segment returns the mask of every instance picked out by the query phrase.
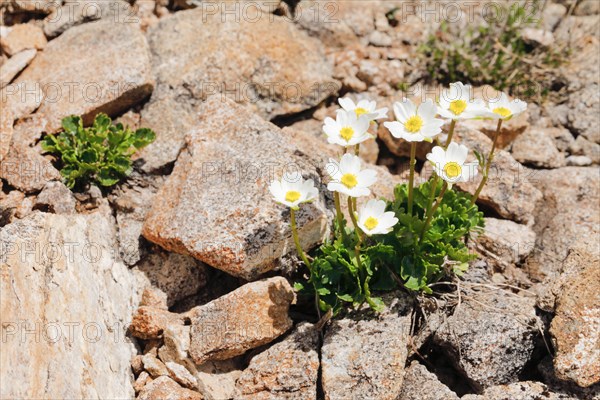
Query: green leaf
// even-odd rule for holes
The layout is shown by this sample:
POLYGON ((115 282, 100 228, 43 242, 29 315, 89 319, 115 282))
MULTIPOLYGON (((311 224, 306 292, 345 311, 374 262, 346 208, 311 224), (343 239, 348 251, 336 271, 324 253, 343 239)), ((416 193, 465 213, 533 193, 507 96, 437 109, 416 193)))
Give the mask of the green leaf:
POLYGON ((61 123, 64 130, 69 133, 71 134, 75 134, 78 130, 78 128, 82 128, 83 126, 81 118, 77 116, 70 116, 62 119, 61 123))

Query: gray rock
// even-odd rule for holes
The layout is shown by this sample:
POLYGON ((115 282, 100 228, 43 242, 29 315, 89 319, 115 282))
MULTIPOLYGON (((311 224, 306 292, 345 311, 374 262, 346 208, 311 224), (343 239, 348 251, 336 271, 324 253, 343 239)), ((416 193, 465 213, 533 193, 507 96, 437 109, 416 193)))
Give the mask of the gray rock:
POLYGON ((569 147, 569 151, 574 155, 580 155, 587 156, 593 163, 598 164, 600 163, 600 144, 592 142, 586 139, 582 136, 578 136, 575 140, 569 147))
POLYGON ((28 49, 20 52, 14 55, 5 62, 0 66, 0 89, 4 88, 7 85, 33 60, 37 53, 37 49, 28 49))
POLYGON ((44 33, 49 37, 55 37, 61 34, 70 28, 90 21, 94 21, 104 19, 114 24, 119 23, 135 24, 140 21, 135 16, 133 10, 127 2, 120 0, 105 1, 91 0, 63 0, 57 6, 52 8, 52 12, 45 18, 43 25, 44 33))
MULTIPOLYGON (((215 95, 205 102, 202 120, 197 129, 187 137, 188 146, 180 156, 172 173, 154 200, 143 227, 143 236, 169 250, 190 255, 212 266, 233 275, 247 279, 253 279, 276 266, 280 257, 294 250, 289 225, 289 211, 273 201, 268 189, 268 184, 285 170, 302 171, 305 178, 312 178, 318 183, 317 169, 310 158, 296 149, 295 145, 275 126, 263 120, 244 107, 215 95)), ((328 227, 323 199, 317 199, 314 203, 302 205, 298 215, 299 236, 304 249, 308 249, 321 241, 328 227)))
POLYGON ((148 175, 142 175, 134 171, 134 173, 116 187, 108 197, 111 203, 116 210, 117 220, 119 230, 118 234, 119 238, 120 253, 123 260, 127 265, 132 266, 136 264, 147 253, 146 244, 141 234, 142 226, 146 215, 152 204, 153 199, 166 178, 162 176, 148 175))
POLYGON ((483 233, 477 237, 477 243, 489 252, 485 255, 509 264, 516 264, 524 260, 534 249, 536 236, 534 231, 526 225, 521 225, 509 220, 503 220, 492 218, 485 218, 485 229, 483 233))
POLYGON ((48 42, 41 28, 34 24, 28 23, 17 24, 10 27, 7 34, 0 35, 0 45, 2 48, 3 52, 9 56, 13 56, 22 51, 31 49, 42 50, 48 42))
POLYGON ((544 384, 540 382, 530 381, 525 381, 523 382, 518 382, 507 385, 494 386, 486 389, 482 395, 466 395, 461 398, 461 400, 535 400, 539 399, 550 400, 575 400, 577 399, 566 394, 553 392, 544 384))
POLYGON ((0 244, 3 249, 13 249, 2 254, 1 262, 0 291, 2 298, 2 321, 6 339, 2 345, 2 363, 11 366, 0 371, 0 398, 134 398, 130 361, 136 350, 124 331, 131 317, 131 309, 137 302, 135 295, 135 283, 128 269, 114 257, 115 235, 114 221, 109 212, 104 211, 83 215, 67 216, 36 212, 25 218, 0 229, 0 244))
POLYGON ((596 15, 600 13, 600 3, 595 0, 581 0, 577 5, 575 9, 574 14, 579 16, 596 15))
POLYGON ((2 113, 0 113, 0 163, 8 153, 14 132, 13 126, 14 122, 14 116, 7 102, 0 98, 0 105, 2 108, 2 113))
POLYGON ((320 364, 318 351, 319 339, 319 334, 314 325, 302 323, 282 341, 272 346, 268 349, 252 358, 247 368, 243 371, 236 384, 240 394, 239 399, 313 399, 317 398, 317 378, 320 364))
MULTIPOLYGON (((197 106, 209 96, 217 94, 247 105, 264 118, 270 119, 276 116, 297 113, 316 105, 339 89, 339 84, 332 79, 333 65, 326 57, 324 49, 319 41, 309 36, 281 17, 266 15, 254 21, 244 18, 237 20, 219 14, 207 13, 203 6, 197 9, 182 11, 163 19, 147 33, 153 56, 153 70, 157 77, 158 89, 144 113, 150 124, 160 129, 154 151, 149 148, 144 155, 149 169, 161 167, 173 161, 184 144, 184 138, 191 124, 197 124, 197 106), (164 107, 165 103, 177 103, 176 108, 164 107)), ((225 10, 217 5, 216 10, 225 10)))
POLYGON ((592 161, 589 157, 585 156, 570 156, 566 158, 566 165, 569 166, 581 167, 588 166, 592 165, 592 161))
POLYGON ((365 308, 340 320, 333 320, 325 335, 321 355, 322 385, 326 400, 349 399, 395 399, 400 395, 404 376, 404 368, 407 357, 411 322, 410 312, 411 308, 409 297, 400 292, 399 298, 388 297, 385 302, 390 306, 380 314, 376 314, 365 308))
POLYGON ((150 63, 150 55, 147 43, 141 32, 135 25, 126 23, 114 23, 109 20, 102 20, 75 27, 56 39, 49 42, 44 51, 38 54, 27 69, 16 79, 15 84, 28 91, 34 88, 40 88, 44 95, 40 105, 36 112, 44 115, 48 120, 48 132, 59 131, 61 118, 71 115, 81 115, 85 124, 90 124, 97 113, 104 112, 111 116, 115 116, 149 96, 154 86, 150 63))
POLYGON ((549 31, 553 31, 554 29, 565 15, 567 12, 567 8, 563 4, 555 3, 547 3, 547 4, 543 11, 543 18, 542 22, 544 29, 549 31))
POLYGON ((198 384, 196 378, 183 366, 174 362, 167 362, 165 365, 169 372, 171 378, 184 387, 191 389, 197 389, 198 384))
POLYGON ((206 398, 215 400, 222 399, 234 399, 240 395, 236 387, 236 381, 241 375, 244 364, 239 357, 237 358, 221 361, 209 361, 198 367, 198 372, 195 374, 199 384, 200 390, 206 398))
POLYGON ((142 356, 142 361, 144 369, 149 373, 151 377, 155 379, 161 376, 169 376, 169 372, 167 368, 163 362, 158 359, 155 355, 149 353, 142 356))
POLYGON ((409 368, 406 369, 401 393, 397 400, 459 400, 457 394, 452 391, 442 383, 438 379, 436 375, 428 371, 426 367, 420 364, 416 361, 413 361, 409 368))
POLYGON ((295 299, 295 294, 288 282, 283 277, 275 277, 247 284, 238 289, 204 305, 196 307, 190 311, 188 315, 191 321, 191 341, 189 353, 194 362, 199 365, 209 360, 224 360, 244 353, 248 350, 269 343, 284 333, 292 327, 292 322, 288 315, 289 306, 295 299))
POLYGON ((435 333, 433 342, 444 351, 476 391, 483 391, 486 387, 515 382, 532 355, 540 322, 536 316, 534 299, 520 297, 508 292, 496 291, 465 297, 460 304, 435 333))
POLYGON ((158 251, 153 252, 140 261, 133 269, 134 273, 138 276, 140 281, 139 287, 150 286, 155 287, 166 294, 168 306, 172 306, 178 301, 197 292, 206 285, 208 272, 205 265, 192 257, 178 254, 165 252, 158 249, 158 251))
POLYGON ((76 211, 76 201, 72 193, 62 182, 53 181, 47 183, 35 200, 34 207, 47 207, 52 212, 56 214, 74 214, 76 211))
POLYGON ((600 382, 600 251, 597 247, 594 254, 583 249, 571 252, 565 261, 567 272, 570 276, 563 278, 561 287, 556 298, 555 313, 550 329, 556 353, 554 360, 554 368, 559 379, 572 381, 581 387, 588 387, 600 382))
POLYGON ((160 376, 159 378, 150 382, 141 390, 137 399, 140 400, 155 400, 159 399, 170 400, 202 400, 205 398, 199 393, 182 387, 173 380, 167 376, 160 376))
POLYGON ((543 129, 531 129, 520 135, 512 144, 511 153, 515 160, 525 165, 531 165, 536 167, 549 168, 557 168, 565 165, 565 161, 564 157, 558 150, 553 139, 543 129))
POLYGON ((544 132, 552 138, 556 147, 560 152, 564 152, 569 151, 575 140, 569 130, 565 128, 561 127, 547 127, 543 128, 544 132))
POLYGON ((0 177, 6 180, 9 184, 26 193, 33 193, 42 190, 48 182, 62 179, 60 174, 47 159, 40 155, 36 149, 21 145, 13 142, 9 148, 8 152, 0 163, 0 177))
POLYGON ((537 235, 537 242, 534 251, 527 261, 526 268, 529 275, 537 281, 542 281, 548 276, 555 276, 571 247, 578 243, 597 246, 597 238, 600 231, 600 216, 598 212, 598 203, 600 199, 600 170, 596 167, 567 167, 554 170, 543 170, 537 171, 530 177, 544 193, 545 206, 537 210, 536 217, 537 224, 533 227, 537 235))

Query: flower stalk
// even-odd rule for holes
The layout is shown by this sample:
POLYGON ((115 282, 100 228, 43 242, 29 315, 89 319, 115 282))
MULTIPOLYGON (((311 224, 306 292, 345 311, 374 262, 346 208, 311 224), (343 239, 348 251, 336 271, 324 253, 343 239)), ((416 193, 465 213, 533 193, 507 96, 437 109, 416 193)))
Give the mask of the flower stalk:
POLYGON ((312 266, 310 262, 304 252, 301 246, 297 230, 296 218, 295 214, 295 210, 290 208, 291 222, 291 227, 293 238, 298 254, 311 272, 312 266))
POLYGON ((412 215, 413 207, 413 195, 414 177, 416 161, 416 148, 417 142, 411 142, 410 159, 410 169, 408 189, 408 214, 412 215))
MULTIPOLYGON (((437 210, 443 199, 445 193, 448 188, 448 183, 444 181, 444 184, 437 198, 435 203, 428 212, 426 221, 421 232, 419 240, 419 244, 421 243, 424 237, 425 233, 429 227, 433 216, 437 210)), ((435 192, 435 188, 434 190, 431 192, 435 192)))
POLYGON ((493 141, 492 147, 485 163, 485 167, 482 179, 478 187, 471 200, 471 204, 475 204, 483 188, 487 182, 490 169, 494 156, 495 151, 500 133, 503 121, 503 119, 499 119, 498 122, 497 127, 493 141))

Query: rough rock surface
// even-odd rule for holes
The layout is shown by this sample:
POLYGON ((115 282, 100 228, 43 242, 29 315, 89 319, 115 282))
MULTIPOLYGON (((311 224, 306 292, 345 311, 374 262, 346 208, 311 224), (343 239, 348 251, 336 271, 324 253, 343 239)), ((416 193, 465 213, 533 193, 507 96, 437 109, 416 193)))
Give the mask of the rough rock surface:
POLYGON ((47 159, 41 156, 36 149, 20 145, 13 142, 5 156, 0 163, 0 177, 6 180, 9 184, 26 193, 30 193, 42 190, 49 181, 61 180, 62 178, 60 174, 47 159))
POLYGON ((414 360, 411 365, 406 369, 401 393, 397 400, 458 400, 459 398, 455 393, 438 380, 436 375, 428 371, 426 367, 414 360))
POLYGON ((558 168, 565 165, 564 157, 558 150, 551 136, 545 133, 543 129, 538 130, 531 129, 522 134, 512 143, 511 152, 512 156, 519 162, 525 165, 530 165, 543 168, 558 168))
POLYGON ((172 379, 166 376, 162 376, 147 384, 140 392, 139 396, 136 398, 139 400, 155 400, 159 399, 164 400, 202 400, 205 398, 199 393, 182 387, 172 379))
POLYGON ((0 257, 1 320, 6 340, 2 345, 0 364, 11 368, 3 368, 1 373, 0 398, 80 398, 97 399, 133 397, 132 378, 129 365, 135 349, 124 333, 135 302, 135 283, 127 268, 113 257, 115 229, 112 216, 99 212, 87 215, 65 216, 35 212, 30 216, 0 229, 0 243, 4 249, 11 249, 0 257))
POLYGON ((8 153, 13 134, 13 125, 14 119, 12 111, 7 105, 7 103, 0 98, 0 107, 2 108, 2 112, 0 114, 0 163, 8 153))
POLYGON ((317 399, 317 377, 320 364, 318 351, 319 339, 319 334, 314 325, 302 323, 282 341, 272 346, 265 351, 253 357, 248 366, 241 375, 236 384, 240 394, 240 399, 269 399, 273 400, 284 399, 317 399))
POLYGON ((133 270, 138 274, 144 283, 139 286, 150 286, 155 287, 166 294, 168 306, 172 306, 177 301, 196 293, 206 284, 208 272, 205 265, 192 257, 158 250, 150 254, 136 265, 133 270))
POLYGON ((108 198, 116 209, 117 221, 119 230, 118 234, 119 238, 120 254, 123 260, 127 265, 132 266, 136 264, 140 259, 146 255, 148 246, 141 233, 143 222, 148 211, 152 205, 152 201, 156 193, 167 178, 162 176, 144 175, 134 172, 129 178, 117 186, 108 198))
POLYGON ((179 314, 169 312, 169 311, 153 307, 141 306, 137 310, 132 319, 129 329, 133 336, 142 339, 157 339, 162 337, 166 330, 171 325, 183 325, 183 316, 179 314))
POLYGON ((457 368, 468 380, 475 390, 480 391, 491 386, 508 383, 518 380, 518 376, 530 358, 534 349, 538 323, 533 300, 505 292, 493 292, 479 295, 464 299, 461 304, 434 334, 434 343, 442 348, 454 362, 457 368))
POLYGON ((30 49, 28 50, 24 50, 13 56, 5 62, 0 66, 0 89, 4 88, 7 85, 33 60, 37 53, 36 49, 30 49))
POLYGON ((524 381, 506 385, 493 386, 485 390, 482 395, 466 395, 461 398, 461 400, 535 400, 539 399, 550 400, 573 400, 577 399, 566 394, 558 393, 552 391, 543 383, 531 381, 524 381))
POLYGON ((160 133, 152 151, 149 147, 144 157, 154 169, 173 161, 184 142, 185 135, 197 113, 196 105, 211 95, 221 93, 237 102, 246 104, 265 118, 299 112, 316 105, 338 89, 338 85, 332 78, 333 67, 326 57, 320 42, 310 37, 283 18, 275 16, 258 18, 255 22, 244 17, 237 21, 233 18, 207 12, 202 8, 179 12, 163 19, 147 34, 153 57, 153 69, 157 77, 157 91, 145 113, 154 125, 166 129, 160 133), (175 102, 181 110, 170 110, 161 105, 175 102), (162 118, 164 111, 168 110, 166 123, 158 121, 155 117, 157 112, 162 118), (173 65, 178 65, 178 73, 173 73, 173 65), (166 153, 162 155, 157 149, 164 149, 166 153))
MULTIPOLYGON (((198 128, 187 138, 188 146, 180 156, 171 175, 154 200, 143 227, 143 234, 147 239, 160 245, 168 250, 191 255, 211 266, 245 279, 253 279, 276 266, 277 259, 294 249, 289 226, 289 210, 276 204, 269 193, 268 186, 272 180, 281 176, 283 171, 302 171, 305 178, 313 178, 318 184, 318 174, 310 159, 296 149, 292 141, 288 140, 277 127, 263 120, 244 107, 215 95, 205 102, 203 116, 198 128)), ((317 199, 314 203, 303 205, 298 214, 299 235, 303 246, 306 250, 320 242, 325 232, 327 220, 322 200, 317 199)))
POLYGON ((7 55, 12 56, 22 51, 32 49, 41 50, 46 46, 47 41, 41 28, 33 24, 18 24, 9 28, 8 34, 0 38, 0 45, 2 49, 7 55))
MULTIPOLYGON (((509 220, 504 220, 493 218, 485 218, 485 229, 483 233, 477 237, 477 243, 484 247, 488 251, 496 258, 508 263, 516 264, 524 260, 534 249, 536 236, 534 231, 526 225, 521 225, 509 220)), ((491 254, 485 253, 489 256, 491 254)))
POLYGON ((49 37, 54 37, 60 35, 68 29, 86 22, 103 19, 114 24, 120 23, 132 25, 136 24, 138 20, 134 15, 133 10, 127 2, 120 0, 103 1, 93 0, 65 0, 64 2, 56 3, 51 12, 44 21, 43 26, 44 33, 49 37))
POLYGON ((40 87, 44 94, 44 98, 37 112, 45 115, 49 123, 48 128, 51 132, 60 129, 60 120, 67 115, 82 115, 85 124, 89 124, 98 112, 103 112, 114 116, 149 96, 153 89, 154 83, 150 63, 150 55, 145 38, 135 25, 103 20, 82 25, 69 30, 58 38, 49 42, 45 50, 38 55, 16 81, 27 88, 40 87))
MULTIPOLYGON (((533 214, 536 209, 537 203, 542 197, 541 192, 531 183, 523 166, 504 150, 498 150, 495 154, 488 181, 480 195, 477 203, 492 209, 502 217, 523 223, 533 222, 533 214)), ((492 141, 479 131, 462 128, 458 126, 455 133, 456 141, 467 146, 470 150, 469 161, 476 161, 473 150, 477 150, 482 154, 488 154, 491 147, 492 141)), ((456 184, 460 189, 473 194, 476 190, 482 178, 481 172, 472 181, 456 184)))
POLYGON ((575 257, 579 257, 577 261, 581 262, 580 266, 575 267, 578 271, 564 280, 556 300, 555 316, 550 329, 556 351, 554 362, 554 367, 558 378, 572 381, 583 387, 588 387, 600 381, 600 253, 592 254, 570 253, 567 262, 573 262, 575 257))
POLYGON ((535 171, 531 178, 544 193, 544 207, 537 210, 536 217, 537 222, 534 228, 537 234, 537 243, 534 251, 527 262, 528 273, 535 279, 541 281, 547 276, 552 276, 558 271, 570 248, 579 243, 597 247, 600 230, 600 214, 598 210, 598 204, 600 200, 600 170, 596 167, 585 168, 581 167, 567 167, 554 170, 545 170, 535 171))
POLYGON ((43 207, 56 214, 75 214, 76 201, 70 189, 68 189, 61 181, 52 181, 47 183, 36 198, 34 207, 43 207))
POLYGON ((188 313, 191 321, 191 336, 190 355, 196 364, 201 364, 210 360, 223 360, 242 354, 248 350, 270 342, 284 333, 292 327, 292 322, 288 315, 289 306, 295 300, 295 294, 288 282, 283 277, 276 277, 249 283, 230 293, 206 304, 195 308, 188 313))
POLYGON ((404 368, 408 352, 408 346, 411 322, 409 298, 402 296, 386 302, 389 306, 382 314, 374 315, 368 310, 363 309, 343 319, 333 321, 325 335, 321 355, 322 385, 326 400, 353 398, 360 399, 375 398, 384 400, 397 398, 401 393, 404 374, 404 368))

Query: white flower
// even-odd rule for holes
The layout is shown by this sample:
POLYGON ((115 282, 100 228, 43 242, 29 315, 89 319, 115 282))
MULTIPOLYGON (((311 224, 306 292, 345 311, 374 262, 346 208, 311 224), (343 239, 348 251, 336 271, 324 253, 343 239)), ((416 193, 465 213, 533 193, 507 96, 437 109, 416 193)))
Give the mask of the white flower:
POLYGON ((287 206, 295 210, 299 209, 299 204, 312 201, 317 197, 318 191, 312 179, 304 180, 299 172, 292 173, 285 173, 281 180, 282 181, 275 180, 271 183, 269 189, 276 202, 287 206))
POLYGON ((376 182, 376 171, 367 169, 361 171, 361 161, 360 157, 347 153, 342 156, 340 163, 331 158, 326 166, 327 173, 331 176, 332 180, 327 186, 328 190, 345 194, 352 197, 356 197, 367 196, 371 193, 368 187, 376 182))
POLYGON ((508 97, 505 93, 501 93, 500 98, 488 102, 488 109, 492 114, 495 119, 499 119, 508 120, 515 116, 517 116, 522 113, 527 109, 527 103, 518 99, 516 99, 511 102, 508 97))
POLYGON ((431 153, 427 154, 427 158, 433 165, 434 170, 436 174, 450 184, 450 188, 454 183, 461 182, 466 182, 475 177, 478 171, 477 169, 478 163, 465 163, 469 149, 465 146, 452 142, 445 151, 440 145, 433 148, 431 153))
POLYGON ((400 102, 395 102, 393 106, 395 115, 398 121, 386 122, 383 124, 391 133, 394 137, 403 139, 410 142, 432 141, 432 138, 439 134, 444 121, 435 117, 437 113, 437 108, 433 102, 429 99, 417 108, 411 100, 405 98, 400 102))
POLYGON ((455 120, 468 119, 484 118, 492 116, 483 101, 479 99, 475 100, 470 100, 470 94, 472 89, 470 85, 464 85, 460 82, 450 84, 450 90, 443 92, 439 100, 439 107, 438 111, 441 117, 455 120))
POLYGON ((361 143, 373 137, 372 135, 368 133, 370 122, 367 118, 358 118, 355 112, 348 112, 344 110, 338 110, 335 121, 329 117, 325 119, 323 130, 327 136, 329 143, 341 145, 347 147, 361 143))
POLYGON ((350 112, 354 112, 359 117, 364 116, 370 121, 379 119, 386 118, 388 110, 387 108, 376 109, 376 101, 370 101, 365 99, 359 100, 356 105, 353 100, 348 97, 345 98, 340 98, 338 101, 340 105, 345 111, 350 112))
POLYGON ((398 220, 395 216, 394 212, 385 212, 386 204, 384 200, 379 200, 371 199, 359 209, 357 223, 360 228, 366 235, 370 236, 374 234, 384 234, 388 233, 392 230, 393 226, 397 224, 398 220))

